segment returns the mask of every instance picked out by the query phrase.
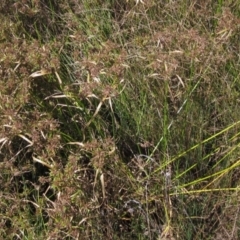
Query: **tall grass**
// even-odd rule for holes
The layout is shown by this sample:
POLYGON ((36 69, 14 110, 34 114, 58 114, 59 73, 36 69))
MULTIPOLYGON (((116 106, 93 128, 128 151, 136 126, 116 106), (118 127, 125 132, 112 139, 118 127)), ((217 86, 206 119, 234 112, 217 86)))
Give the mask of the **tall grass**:
POLYGON ((0 32, 0 115, 0 196, 0 236, 4 239, 184 239, 239 239, 239 122, 239 32, 239 9, 237 1, 106 1, 61 1, 3 1, 0 10, 1 27, 0 32))

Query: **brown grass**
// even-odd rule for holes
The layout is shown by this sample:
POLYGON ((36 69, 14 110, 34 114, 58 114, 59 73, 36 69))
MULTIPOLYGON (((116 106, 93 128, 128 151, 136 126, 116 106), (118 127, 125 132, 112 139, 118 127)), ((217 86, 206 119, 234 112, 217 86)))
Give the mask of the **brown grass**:
POLYGON ((0 239, 193 239, 239 239, 239 139, 239 52, 240 14, 238 1, 151 1, 76 1, 21 0, 17 1, 2 1, 0 8, 0 183, 0 239))

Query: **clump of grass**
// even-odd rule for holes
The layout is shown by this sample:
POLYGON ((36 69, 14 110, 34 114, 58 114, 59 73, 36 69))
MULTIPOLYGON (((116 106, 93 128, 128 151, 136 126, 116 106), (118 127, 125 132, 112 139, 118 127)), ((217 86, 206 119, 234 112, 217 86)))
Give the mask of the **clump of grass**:
POLYGON ((136 239, 239 239, 239 196, 239 113, 238 109, 239 87, 239 12, 236 1, 184 1, 177 4, 171 1, 90 1, 61 1, 35 1, 3 2, 0 12, 2 27, 0 31, 1 56, 0 61, 0 115, 0 167, 1 173, 0 236, 5 239, 136 239))

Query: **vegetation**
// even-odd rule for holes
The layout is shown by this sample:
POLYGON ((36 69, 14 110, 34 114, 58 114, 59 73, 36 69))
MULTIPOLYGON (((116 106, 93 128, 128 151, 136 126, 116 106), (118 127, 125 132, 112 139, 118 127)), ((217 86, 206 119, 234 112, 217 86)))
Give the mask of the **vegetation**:
POLYGON ((149 239, 153 240, 196 239, 240 239, 240 156, 239 152, 240 116, 239 106, 240 88, 240 17, 239 0, 193 0, 174 1, 142 0, 89 1, 81 0, 2 0, 0 8, 0 135, 0 239, 149 239))

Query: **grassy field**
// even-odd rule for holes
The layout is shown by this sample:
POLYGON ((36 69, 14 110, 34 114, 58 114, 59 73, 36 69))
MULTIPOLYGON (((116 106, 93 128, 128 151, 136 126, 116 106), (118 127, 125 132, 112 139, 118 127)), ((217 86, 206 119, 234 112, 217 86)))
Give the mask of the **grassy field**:
POLYGON ((240 110, 240 2, 236 0, 178 0, 108 0, 104 1, 66 0, 2 0, 0 8, 0 226, 0 239, 40 239, 97 240, 102 239, 165 240, 240 239, 240 110))

